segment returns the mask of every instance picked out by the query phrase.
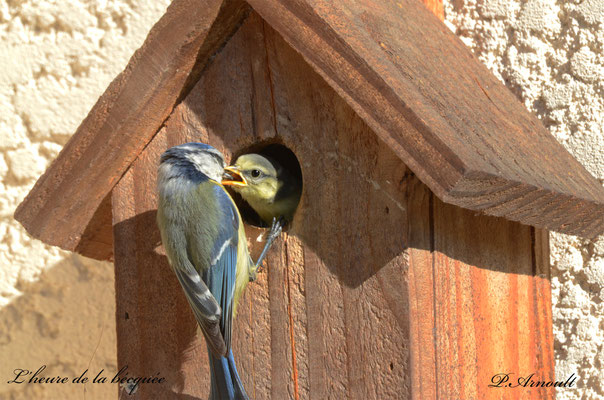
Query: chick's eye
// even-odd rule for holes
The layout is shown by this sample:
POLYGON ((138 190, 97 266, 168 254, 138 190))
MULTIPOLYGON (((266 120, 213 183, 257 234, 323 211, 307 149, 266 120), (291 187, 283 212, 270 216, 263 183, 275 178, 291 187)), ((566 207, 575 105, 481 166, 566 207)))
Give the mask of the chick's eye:
POLYGON ((255 169, 251 171, 251 176, 254 178, 260 177, 261 173, 259 170, 255 169))

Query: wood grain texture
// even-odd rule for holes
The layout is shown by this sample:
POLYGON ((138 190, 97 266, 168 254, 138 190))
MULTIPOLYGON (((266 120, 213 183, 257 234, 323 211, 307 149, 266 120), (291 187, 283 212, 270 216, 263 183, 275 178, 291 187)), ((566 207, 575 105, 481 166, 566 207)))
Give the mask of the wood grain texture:
POLYGON ((378 135, 382 138, 438 197, 447 203, 539 227, 592 238, 604 231, 604 188, 555 139, 542 125, 470 52, 441 22, 416 0, 402 0, 397 2, 365 1, 249 0, 252 7, 297 50, 378 135))
MULTIPOLYGON (((297 154, 302 166, 305 182, 302 204, 290 229, 280 237, 266 262, 266 271, 245 290, 234 324, 233 351, 247 392, 252 399, 367 398, 405 398, 409 396, 405 245, 404 193, 399 183, 407 170, 400 160, 351 109, 257 14, 250 17, 208 67, 197 85, 180 105, 114 190, 114 206, 122 210, 114 216, 116 239, 116 278, 118 282, 118 344, 120 365, 136 365, 136 371, 151 373, 167 364, 173 372, 165 388, 158 394, 147 388, 138 398, 178 398, 179 393, 202 398, 207 395, 208 381, 206 353, 193 319, 168 266, 155 244, 158 235, 152 216, 155 204, 154 179, 159 153, 168 146, 188 141, 208 141, 228 156, 261 140, 283 142, 297 154), (152 315, 151 304, 159 309, 152 315), (341 221, 349 221, 342 230, 341 221)), ((264 230, 247 228, 254 258, 261 248, 255 237, 264 230)))
POLYGON ((112 205, 111 199, 112 195, 110 191, 94 213, 84 231, 81 238, 77 244, 75 250, 78 253, 94 259, 103 260, 108 260, 113 261, 113 243, 112 220, 112 205))
MULTIPOLYGON (((161 389, 146 387, 135 398, 204 398, 208 391, 207 354, 194 320, 162 252, 155 222, 155 174, 160 152, 172 145, 201 140, 216 147, 228 157, 258 143, 282 142, 297 154, 305 184, 300 206, 291 227, 278 240, 268 256, 265 271, 244 292, 234 324, 233 351, 246 389, 252 399, 294 399, 519 398, 551 397, 551 389, 506 391, 487 388, 492 376, 502 370, 522 374, 533 372, 541 379, 553 379, 553 345, 547 233, 500 218, 484 216, 441 202, 403 163, 339 95, 273 30, 253 12, 204 72, 202 77, 113 191, 118 330, 118 362, 141 374, 167 373, 167 382, 161 389)), ((262 247, 256 239, 264 230, 247 226, 246 230, 254 259, 262 247)))
MULTIPOLYGON (((414 0, 383 2, 250 0, 251 4, 313 67, 405 163, 445 202, 539 227, 592 238, 604 231, 604 190, 593 177, 556 142, 541 125, 469 52, 437 19, 441 18, 441 0, 425 0, 436 19, 414 0)), ((99 259, 111 259, 113 249, 107 202, 110 191, 132 162, 161 126, 175 105, 186 96, 216 52, 229 38, 250 10, 244 0, 176 0, 152 30, 142 48, 135 53, 124 71, 113 81, 66 146, 15 212, 15 216, 33 236, 53 245, 99 259)), ((259 138, 277 127, 277 120, 264 120, 254 126, 259 138)), ((264 97, 267 86, 258 86, 252 101, 274 105, 274 97, 264 97)))
POLYGON ((129 376, 160 376, 166 379, 164 384, 143 385, 131 396, 119 389, 121 398, 146 399, 181 399, 196 398, 209 391, 209 383, 202 378, 210 373, 206 362, 201 364, 200 359, 207 358, 206 346, 180 286, 164 255, 156 220, 157 198, 152 194, 156 185, 156 173, 159 156, 166 148, 178 143, 183 139, 178 135, 167 135, 163 128, 115 187, 112 195, 115 250, 116 316, 118 369, 127 366, 129 376))
POLYGON ((534 380, 554 380, 554 368, 548 244, 546 232, 495 217, 477 216, 466 210, 442 202, 433 195, 414 177, 409 183, 409 221, 410 237, 409 264, 411 347, 413 399, 443 398, 516 399, 532 399, 553 398, 553 388, 489 388, 493 375, 510 372, 510 383, 517 383, 518 377, 535 373, 534 380))
POLYGON ((250 9, 242 0, 174 0, 166 13, 152 29, 143 46, 134 54, 125 70, 112 82, 62 151, 17 209, 15 215, 29 233, 45 242, 98 259, 109 259, 113 250, 109 215, 103 211, 102 202, 133 161, 156 133, 179 99, 185 96, 196 81, 207 62, 229 37, 250 9))
POLYGON ((441 0, 421 0, 432 13, 436 16, 442 21, 444 21, 444 12, 443 1, 441 0))

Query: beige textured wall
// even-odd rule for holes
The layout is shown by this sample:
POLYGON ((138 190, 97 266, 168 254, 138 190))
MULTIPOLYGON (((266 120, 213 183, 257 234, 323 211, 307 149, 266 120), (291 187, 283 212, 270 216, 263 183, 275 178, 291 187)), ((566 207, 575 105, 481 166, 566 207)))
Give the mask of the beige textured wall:
MULTIPOLYGON (((516 94, 528 109, 536 113, 550 131, 600 182, 604 183, 604 0, 563 1, 549 0, 445 0, 446 19, 448 25, 473 51, 484 64, 516 94)), ((604 235, 592 242, 560 234, 551 234, 551 250, 555 349, 557 377, 566 377, 575 372, 580 377, 574 390, 563 389, 558 391, 557 399, 604 399, 604 235)))
MULTIPOLYGON (((0 0, 0 238, 0 399, 110 398, 116 393, 111 385, 14 386, 6 384, 14 368, 34 369, 46 363, 51 373, 72 375, 83 370, 115 369, 115 343, 113 271, 110 264, 96 262, 48 247, 30 238, 12 218, 14 209, 49 163, 53 159, 113 77, 122 70, 133 51, 140 46, 148 30, 162 13, 169 1, 117 0, 74 0, 69 2, 46 0, 0 0)), ((445 0, 447 23, 481 59, 594 175, 604 182, 604 0, 567 1, 543 0, 445 0)), ((572 237, 553 234, 552 251, 557 375, 561 377, 574 372, 581 376, 576 390, 558 391, 559 399, 604 399, 604 237, 592 243, 572 237)))
POLYGON ((90 372, 100 370, 115 371, 116 357, 114 286, 112 264, 97 262, 46 246, 30 238, 12 218, 15 207, 27 193, 35 181, 66 142, 112 79, 123 69, 134 50, 140 47, 151 26, 164 12, 169 1, 117 0, 0 0, 0 399, 99 399, 114 398, 117 391, 116 385, 104 384, 26 385, 6 384, 15 368, 36 369, 43 364, 47 365, 46 375, 56 374, 72 376, 90 367, 90 372))

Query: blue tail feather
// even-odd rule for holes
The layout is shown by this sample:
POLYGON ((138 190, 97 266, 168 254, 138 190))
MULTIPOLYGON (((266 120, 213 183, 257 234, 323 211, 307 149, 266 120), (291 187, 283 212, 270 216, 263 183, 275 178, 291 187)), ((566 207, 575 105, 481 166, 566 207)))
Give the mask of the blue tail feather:
POLYGON ((211 374, 211 387, 210 400, 249 400, 236 368, 232 350, 230 350, 226 357, 216 358, 209 351, 209 358, 211 374))

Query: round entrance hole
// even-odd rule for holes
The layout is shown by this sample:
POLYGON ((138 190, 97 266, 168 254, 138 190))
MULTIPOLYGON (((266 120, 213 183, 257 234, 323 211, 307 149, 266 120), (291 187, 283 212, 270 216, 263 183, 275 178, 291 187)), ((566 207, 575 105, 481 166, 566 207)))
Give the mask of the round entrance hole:
MULTIPOLYGON (((277 178, 281 179, 285 176, 287 180, 286 184, 280 187, 275 197, 275 203, 286 198, 291 199, 295 199, 295 204, 298 204, 302 191, 302 173, 299 161, 294 153, 287 147, 279 143, 261 143, 249 147, 241 151, 234 154, 230 164, 236 163, 239 157, 249 154, 258 154, 265 157, 274 165, 279 166, 278 171, 283 170, 277 178), (292 191, 292 187, 298 187, 301 189, 292 191)), ((233 194, 233 198, 238 207, 244 222, 254 226, 263 227, 271 226, 263 221, 255 210, 243 199, 241 195, 233 190, 229 190, 233 194)))

